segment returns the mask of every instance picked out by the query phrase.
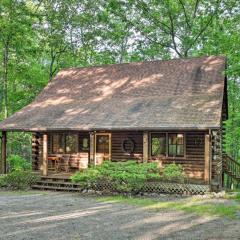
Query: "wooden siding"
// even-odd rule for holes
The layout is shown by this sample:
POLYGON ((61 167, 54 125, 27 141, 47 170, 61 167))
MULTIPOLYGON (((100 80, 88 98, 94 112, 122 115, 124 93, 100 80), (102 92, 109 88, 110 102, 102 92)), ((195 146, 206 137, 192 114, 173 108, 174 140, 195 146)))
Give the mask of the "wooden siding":
MULTIPOLYGON (((174 158, 170 157, 168 158, 154 159, 157 160, 162 160, 163 165, 175 162, 182 165, 187 175, 193 178, 204 179, 204 150, 205 132, 185 132, 185 140, 186 144, 185 153, 185 157, 178 158, 174 158)), ((117 161, 136 160, 142 163, 143 159, 143 132, 139 131, 131 131, 117 132, 105 132, 107 133, 111 133, 112 138, 111 141, 112 147, 111 151, 112 157, 111 161, 117 161), (125 139, 131 139, 135 144, 134 150, 131 154, 124 151, 122 144, 125 139)), ((82 139, 83 136, 91 136, 86 132, 79 132, 79 153, 71 154, 70 159, 70 164, 71 168, 78 169, 86 168, 88 166, 89 158, 89 151, 81 151, 82 139)), ((33 137, 33 170, 39 170, 42 163, 42 145, 41 134, 39 134, 37 139, 35 134, 33 137)), ((51 154, 51 139, 49 136, 48 146, 49 156, 55 156, 56 154, 51 154)), ((150 155, 151 151, 149 151, 149 162, 154 160, 150 155)), ((149 148, 151 142, 149 138, 149 148)))
POLYGON ((35 170, 42 170, 42 163, 43 155, 42 157, 43 149, 43 141, 42 134, 38 133, 32 135, 32 169, 35 170))
POLYGON ((112 132, 112 161, 123 161, 135 159, 134 160, 142 161, 143 153, 143 133, 141 132, 131 131, 128 132, 112 132), (122 143, 125 139, 131 139, 135 144, 134 152, 132 153, 128 153, 123 150, 122 143))
MULTIPOLYGON (((163 165, 174 163, 182 165, 186 174, 190 177, 192 178, 203 179, 204 177, 204 139, 205 133, 203 132, 186 132, 185 135, 185 141, 186 145, 185 150, 185 156, 183 157, 171 157, 165 158, 167 157, 162 157, 157 160, 161 160, 163 165)), ((157 159, 150 156, 150 161, 155 159, 157 159)))
POLYGON ((205 156, 205 152, 204 148, 205 144, 205 133, 187 133, 186 136, 186 160, 187 162, 183 164, 183 166, 185 170, 190 177, 200 178, 204 178, 204 174, 205 156))

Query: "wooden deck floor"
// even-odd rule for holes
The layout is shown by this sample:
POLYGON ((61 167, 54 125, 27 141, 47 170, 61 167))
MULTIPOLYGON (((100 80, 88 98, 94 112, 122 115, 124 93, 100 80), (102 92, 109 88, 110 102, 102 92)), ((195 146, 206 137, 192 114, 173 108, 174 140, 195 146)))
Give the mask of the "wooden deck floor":
MULTIPOLYGON (((68 179, 76 172, 59 172, 49 171, 47 177, 50 178, 55 178, 64 179, 68 179)), ((42 175, 41 171, 33 171, 33 173, 38 175, 42 176, 42 175)))

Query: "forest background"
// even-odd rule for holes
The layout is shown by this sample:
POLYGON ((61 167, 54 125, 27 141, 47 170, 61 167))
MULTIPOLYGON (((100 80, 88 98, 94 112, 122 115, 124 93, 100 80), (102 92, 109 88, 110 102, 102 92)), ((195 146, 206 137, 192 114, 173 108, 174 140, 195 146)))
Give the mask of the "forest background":
MULTIPOLYGON (((228 101, 229 118, 226 123, 225 151, 240 162, 240 4, 238 0, 105 0, 0 0, 0 120, 6 118, 32 101, 61 68, 72 67, 77 67, 151 60, 191 57, 210 55, 227 55, 228 101)), ((17 154, 27 159, 31 160, 31 134, 18 132, 8 134, 8 154, 17 154)))

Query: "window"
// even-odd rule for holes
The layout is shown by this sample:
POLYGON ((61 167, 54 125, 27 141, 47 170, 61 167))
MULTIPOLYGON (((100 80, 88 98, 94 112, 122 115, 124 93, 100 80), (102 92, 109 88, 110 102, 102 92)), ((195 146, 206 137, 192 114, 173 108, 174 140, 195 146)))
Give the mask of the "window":
POLYGON ((90 135, 87 133, 81 133, 79 136, 79 151, 82 152, 89 152, 90 144, 90 135))
POLYGON ((152 134, 151 135, 151 155, 153 156, 166 155, 166 134, 164 133, 154 133, 152 134))
POLYGON ((99 153, 109 153, 109 135, 97 135, 96 138, 96 152, 99 153))
POLYGON ((82 150, 84 151, 88 151, 89 149, 89 138, 88 137, 84 137, 82 140, 82 150))
POLYGON ((77 134, 73 134, 55 133, 57 134, 52 134, 52 153, 61 153, 59 154, 68 153, 74 153, 78 152, 78 136, 77 134))
POLYGON ((155 156, 155 157, 159 156, 176 157, 183 157, 184 155, 184 134, 182 133, 151 133, 151 156, 155 156))
POLYGON ((182 134, 176 134, 170 133, 172 134, 168 134, 168 156, 174 157, 177 156, 181 157, 184 156, 184 135, 182 134))
POLYGON ((77 140, 78 135, 76 134, 67 134, 66 137, 66 153, 74 153, 78 152, 77 145, 78 147, 78 138, 77 140))
POLYGON ((64 134, 53 134, 52 137, 52 152, 55 153, 64 153, 64 134))

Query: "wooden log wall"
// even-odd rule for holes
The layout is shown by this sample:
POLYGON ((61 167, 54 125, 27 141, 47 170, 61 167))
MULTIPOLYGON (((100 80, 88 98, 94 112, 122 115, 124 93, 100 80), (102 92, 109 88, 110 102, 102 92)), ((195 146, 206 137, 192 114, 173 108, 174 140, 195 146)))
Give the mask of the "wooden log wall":
POLYGON ((32 169, 35 170, 41 170, 42 162, 43 144, 42 139, 43 141, 42 134, 38 133, 36 133, 32 135, 32 169))
POLYGON ((184 168, 186 172, 190 177, 199 178, 204 178, 205 155, 205 149, 204 151, 205 143, 205 134, 204 132, 200 133, 201 132, 197 133, 187 133, 186 136, 186 161, 184 164, 184 168))
MULTIPOLYGON (((193 178, 202 179, 204 178, 204 150, 205 132, 185 132, 186 150, 185 148, 186 154, 184 158, 170 158, 154 159, 157 160, 162 160, 163 164, 167 164, 175 162, 182 165, 187 175, 193 178)), ((112 152, 112 161, 117 161, 136 160, 142 163, 143 159, 143 132, 139 131, 126 131, 122 132, 111 132, 112 136, 111 138, 112 152), (131 139, 134 143, 134 151, 131 153, 125 152, 123 148, 122 142, 127 139, 131 139)), ((88 168, 89 158, 89 151, 81 151, 82 146, 82 142, 83 136, 91 136, 86 132, 79 132, 79 153, 71 154, 70 159, 70 164, 71 168, 78 169, 88 168)), ((39 135, 33 134, 33 170, 40 170, 42 163, 42 134, 37 134, 39 135)), ((51 153, 51 137, 49 137, 48 146, 49 156, 55 156, 56 154, 51 153)), ((126 141, 126 148, 131 148, 131 145, 128 146, 128 141, 126 141)), ((149 161, 153 160, 150 155, 151 151, 147 151, 149 152, 149 161)), ((150 150, 150 142, 151 142, 149 137, 149 150, 150 150)))
MULTIPOLYGON (((174 163, 182 165, 185 172, 190 178, 203 179, 204 177, 204 167, 205 163, 204 154, 204 150, 205 132, 186 132, 185 135, 186 148, 185 149, 186 152, 185 157, 180 157, 172 158, 174 157, 165 158, 167 157, 158 158, 154 158, 150 156, 150 161, 156 159, 161 161, 163 165, 174 163)), ((151 150, 150 153, 151 155, 151 150)))
MULTIPOLYGON (((133 131, 129 131, 127 132, 112 132, 112 161, 118 161, 135 160, 142 161, 143 155, 143 133, 139 131, 140 132, 133 131), (131 140, 134 142, 134 152, 130 153, 124 151, 122 144, 124 140, 131 140)), ((126 149, 131 149, 130 142, 126 141, 126 149)))

